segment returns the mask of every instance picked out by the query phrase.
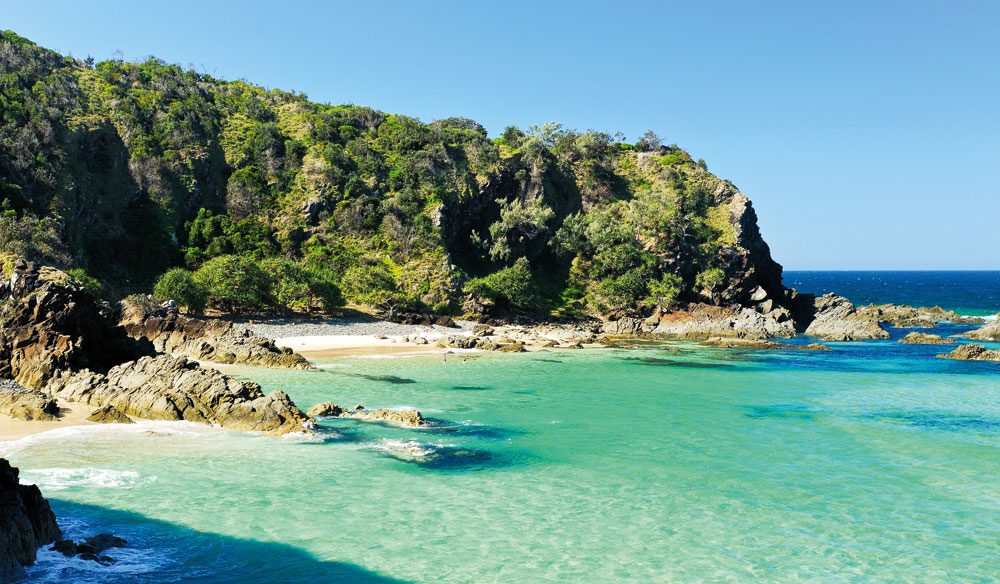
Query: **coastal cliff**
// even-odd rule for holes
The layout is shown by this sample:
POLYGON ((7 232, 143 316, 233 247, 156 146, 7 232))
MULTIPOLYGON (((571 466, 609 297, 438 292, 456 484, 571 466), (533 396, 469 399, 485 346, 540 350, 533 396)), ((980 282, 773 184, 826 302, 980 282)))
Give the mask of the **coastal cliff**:
POLYGON ((36 485, 20 485, 18 469, 11 466, 7 460, 0 458, 0 582, 10 582, 23 574, 23 568, 34 563, 38 548, 61 538, 61 532, 49 504, 43 497, 36 485))

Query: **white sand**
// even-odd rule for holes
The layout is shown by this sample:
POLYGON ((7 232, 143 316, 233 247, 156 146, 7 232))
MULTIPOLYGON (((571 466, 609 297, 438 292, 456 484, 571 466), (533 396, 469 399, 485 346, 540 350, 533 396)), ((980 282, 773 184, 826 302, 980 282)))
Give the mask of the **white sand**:
POLYGON ((74 426, 95 424, 86 419, 95 408, 83 404, 58 401, 61 412, 61 418, 55 421, 27 421, 13 418, 0 414, 0 441, 10 441, 55 429, 74 426))

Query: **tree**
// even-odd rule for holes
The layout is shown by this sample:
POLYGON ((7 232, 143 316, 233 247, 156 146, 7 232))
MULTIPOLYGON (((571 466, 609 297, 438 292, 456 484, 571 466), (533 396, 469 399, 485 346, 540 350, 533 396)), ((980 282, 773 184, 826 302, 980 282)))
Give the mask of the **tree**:
POLYGON ((636 143, 636 149, 642 152, 647 152, 659 150, 662 145, 662 140, 656 133, 651 130, 647 130, 643 135, 636 143))
POLYGON ((721 268, 715 267, 704 270, 697 275, 695 283, 701 289, 708 292, 708 296, 713 303, 715 302, 715 295, 719 288, 725 282, 726 276, 725 272, 721 268))
POLYGON ((168 271, 161 276, 155 286, 153 292, 154 298, 161 301, 172 300, 180 306, 192 312, 199 313, 204 310, 206 301, 204 289, 196 283, 192 273, 182 268, 175 268, 168 271))
POLYGON ((520 257, 512 266, 501 269, 485 277, 475 279, 466 284, 465 289, 466 293, 480 296, 502 304, 506 303, 515 308, 522 309, 533 309, 538 307, 540 300, 530 268, 530 264, 526 258, 520 257))
POLYGON ((194 282, 205 290, 208 302, 226 311, 258 311, 266 305, 267 293, 267 279, 256 262, 245 256, 223 255, 208 260, 193 275, 194 282))
POLYGON ((663 308, 668 307, 674 303, 682 290, 683 280, 678 276, 674 274, 665 274, 658 280, 649 280, 648 289, 647 304, 652 307, 659 307, 663 308))

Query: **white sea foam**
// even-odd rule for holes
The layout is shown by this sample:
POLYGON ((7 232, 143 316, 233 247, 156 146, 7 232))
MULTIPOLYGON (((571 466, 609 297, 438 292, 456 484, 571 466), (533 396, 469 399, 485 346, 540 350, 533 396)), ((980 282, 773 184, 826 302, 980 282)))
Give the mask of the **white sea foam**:
POLYGON ((58 491, 79 487, 125 489, 130 489, 138 485, 156 480, 155 476, 142 477, 137 471, 94 468, 56 468, 29 469, 23 470, 21 474, 23 482, 37 484, 44 492, 58 491))
POLYGON ((396 458, 413 460, 414 459, 424 459, 434 455, 442 449, 454 446, 449 444, 435 444, 423 442, 416 440, 402 440, 384 439, 376 443, 369 444, 368 447, 373 450, 385 453, 396 458))

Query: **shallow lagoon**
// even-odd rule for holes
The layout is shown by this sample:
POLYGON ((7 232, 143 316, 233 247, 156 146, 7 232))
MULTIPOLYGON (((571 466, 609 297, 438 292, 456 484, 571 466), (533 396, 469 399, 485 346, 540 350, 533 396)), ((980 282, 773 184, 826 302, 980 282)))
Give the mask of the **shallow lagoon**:
POLYGON ((110 571, 45 553, 32 572, 35 581, 382 582, 632 581, 856 580, 985 581, 1000 571, 1000 365, 933 360, 940 347, 908 347, 884 341, 835 345, 831 353, 718 351, 681 343, 636 350, 569 351, 515 355, 423 356, 390 359, 340 358, 322 362, 320 372, 238 370, 270 388, 282 387, 303 407, 329 399, 345 406, 418 407, 437 424, 430 430, 408 430, 344 420, 323 421, 326 432, 317 438, 269 438, 175 423, 151 423, 123 429, 64 430, 0 447, 51 499, 70 535, 109 529, 136 543, 110 571))

